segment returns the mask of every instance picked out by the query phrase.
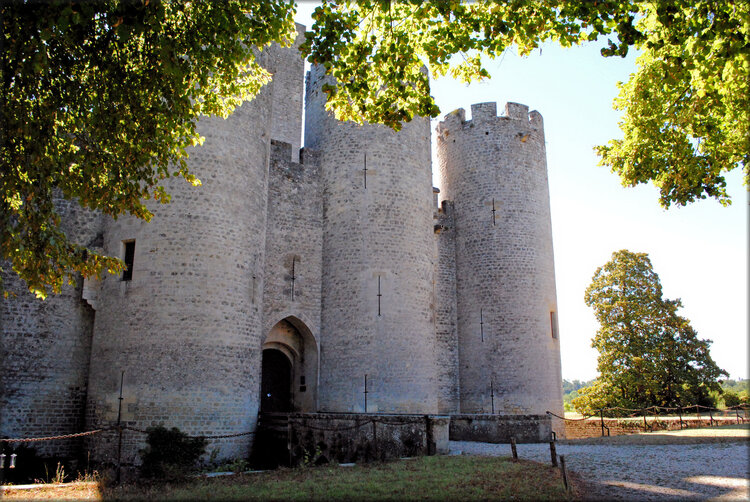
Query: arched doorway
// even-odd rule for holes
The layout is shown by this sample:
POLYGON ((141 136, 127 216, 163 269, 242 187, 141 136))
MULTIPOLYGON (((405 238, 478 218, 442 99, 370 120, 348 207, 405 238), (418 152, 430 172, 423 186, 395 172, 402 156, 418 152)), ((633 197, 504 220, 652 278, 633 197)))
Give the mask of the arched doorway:
POLYGON ((298 318, 290 316, 274 324, 268 333, 262 347, 261 411, 266 413, 295 411, 314 412, 317 408, 318 356, 317 342, 307 326, 298 318))
POLYGON ((292 411, 292 364, 288 357, 280 350, 269 348, 262 351, 261 407, 261 412, 268 413, 292 411))

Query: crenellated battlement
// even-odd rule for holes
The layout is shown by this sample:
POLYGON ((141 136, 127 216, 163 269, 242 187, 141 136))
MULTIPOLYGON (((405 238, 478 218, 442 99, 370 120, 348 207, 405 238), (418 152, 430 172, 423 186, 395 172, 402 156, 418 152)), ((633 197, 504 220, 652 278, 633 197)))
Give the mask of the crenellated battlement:
POLYGON ((522 104, 508 102, 499 116, 496 102, 472 104, 469 121, 463 108, 448 114, 438 126, 437 156, 440 175, 441 199, 450 201, 437 216, 435 226, 441 267, 455 268, 454 277, 440 277, 441 282, 455 288, 455 296, 441 299, 439 310, 442 314, 440 328, 458 340, 457 362, 459 410, 471 413, 494 413, 495 406, 511 413, 535 414, 560 407, 559 343, 551 326, 557 312, 543 120, 541 114, 522 104))
POLYGON ((273 139, 270 142, 270 160, 281 161, 291 164, 300 166, 305 165, 312 167, 317 167, 319 153, 315 150, 308 148, 301 148, 297 151, 299 160, 295 160, 293 145, 284 141, 273 139))
POLYGON ((471 104, 472 123, 478 124, 494 120, 497 116, 497 106, 495 102, 488 102, 484 103, 471 104))
POLYGON ((270 139, 270 155, 272 159, 291 160, 292 158, 292 146, 290 143, 274 139, 270 139))
POLYGON ((438 139, 445 139, 453 131, 473 128, 477 126, 504 123, 509 123, 517 121, 530 124, 533 129, 543 132, 543 122, 542 115, 536 110, 529 112, 529 107, 523 104, 511 102, 506 102, 503 114, 498 116, 497 111, 497 103, 493 102, 471 104, 471 119, 466 120, 466 113, 463 108, 459 108, 447 114, 437 127, 438 139))

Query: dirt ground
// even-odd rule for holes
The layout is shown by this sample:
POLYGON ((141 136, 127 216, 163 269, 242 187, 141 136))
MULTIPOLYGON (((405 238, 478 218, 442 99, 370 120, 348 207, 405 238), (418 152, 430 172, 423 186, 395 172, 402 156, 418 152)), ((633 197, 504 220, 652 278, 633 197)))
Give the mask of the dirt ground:
MULTIPOLYGON (((557 454, 565 456, 567 468, 584 480, 583 500, 642 500, 646 501, 719 500, 750 500, 750 425, 729 426, 666 432, 645 433, 622 436, 561 441, 557 443, 557 454)), ((485 443, 451 442, 453 453, 510 456, 510 445, 485 443)), ((540 462, 550 462, 550 444, 519 444, 517 448, 519 457, 540 462)))

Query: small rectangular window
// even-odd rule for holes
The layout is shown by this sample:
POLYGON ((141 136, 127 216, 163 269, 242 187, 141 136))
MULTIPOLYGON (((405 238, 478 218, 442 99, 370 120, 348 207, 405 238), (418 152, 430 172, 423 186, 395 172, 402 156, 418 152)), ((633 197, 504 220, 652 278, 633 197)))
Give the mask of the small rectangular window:
POLYGON ((128 281, 132 280, 133 264, 134 260, 135 244, 135 239, 130 241, 123 241, 124 249, 124 260, 126 268, 123 272, 122 277, 122 281, 128 281))
POLYGON ((556 312, 552 311, 550 313, 551 332, 552 338, 557 339, 558 337, 558 322, 556 312))

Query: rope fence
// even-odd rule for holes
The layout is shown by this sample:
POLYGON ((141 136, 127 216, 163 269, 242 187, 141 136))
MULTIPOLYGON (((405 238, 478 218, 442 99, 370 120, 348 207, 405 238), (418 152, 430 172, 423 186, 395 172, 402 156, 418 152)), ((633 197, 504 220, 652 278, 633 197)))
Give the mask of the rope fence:
MULTIPOLYGON (((660 411, 675 411, 681 414, 692 412, 700 413, 700 409, 710 412, 710 421, 719 422, 711 416, 713 412, 736 411, 735 419, 743 423, 747 419, 746 414, 750 407, 747 403, 722 409, 701 405, 691 405, 683 407, 671 407, 653 406, 637 409, 633 408, 615 407, 601 408, 598 415, 585 415, 580 418, 570 418, 559 415, 550 411, 546 411, 547 415, 569 422, 580 422, 596 418, 632 418, 652 415, 658 419, 660 411), (603 417, 604 412, 619 411, 635 413, 603 417), (738 415, 741 410, 744 416, 738 415)), ((93 435, 100 433, 119 430, 118 425, 94 430, 70 434, 30 438, 0 438, 0 443, 26 443, 70 439, 93 435)), ((374 424, 378 424, 390 426, 397 426, 412 425, 414 421, 384 421, 374 418, 346 427, 323 427, 303 423, 302 426, 311 430, 332 432, 352 430, 374 424)), ((253 431, 219 435, 188 436, 194 438, 201 437, 208 440, 217 439, 225 439, 253 435, 257 433, 253 431)), ((121 430, 144 434, 148 434, 148 430, 122 425, 121 430)))
POLYGON ((585 415, 581 418, 567 418, 546 410, 546 414, 568 422, 583 422, 597 417, 600 421, 602 436, 610 436, 610 428, 605 422, 605 412, 608 419, 622 419, 643 418, 643 431, 653 430, 654 422, 659 423, 659 419, 667 419, 671 414, 673 419, 679 417, 680 429, 685 428, 683 414, 688 415, 695 413, 698 419, 703 419, 700 414, 708 412, 709 426, 718 425, 721 421, 726 422, 727 418, 720 420, 715 419, 713 413, 728 413, 734 412, 734 417, 729 416, 729 420, 736 420, 737 424, 744 423, 747 419, 747 412, 750 408, 750 404, 743 404, 727 407, 723 409, 698 404, 680 407, 653 406, 641 408, 609 407, 598 409, 598 415, 585 415), (650 415, 654 418, 650 426, 647 419, 650 415), (620 414, 610 414, 619 410, 620 414))
POLYGON ((347 431, 363 427, 368 425, 375 424, 390 426, 396 426, 413 425, 415 421, 383 421, 375 419, 370 419, 351 426, 343 427, 324 427, 316 426, 304 423, 302 425, 304 428, 312 430, 328 432, 347 431))
POLYGON ((116 430, 118 427, 111 427, 109 428, 98 429, 90 431, 63 435, 33 438, 0 438, 0 443, 4 442, 7 443, 20 443, 35 442, 55 440, 68 439, 92 435, 111 430, 116 430))
MULTIPOLYGON (((131 426, 113 426, 84 432, 42 437, 26 438, 0 438, 0 443, 26 443, 70 439, 94 435, 100 433, 119 430, 128 431, 144 434, 148 434, 149 430, 136 428, 131 426)), ((303 427, 311 430, 332 432, 352 430, 373 424, 377 424, 391 426, 398 426, 411 425, 415 423, 414 421, 384 421, 374 418, 346 427, 321 427, 303 423, 303 427)), ((215 435, 187 436, 190 438, 202 438, 207 440, 232 438, 246 436, 255 435, 256 431, 249 431, 231 434, 215 435)))
MULTIPOLYGON (((0 438, 0 443, 26 443, 47 441, 69 439, 93 435, 99 433, 120 430, 116 425, 111 427, 103 428, 84 432, 61 435, 43 437, 27 438, 0 438)), ((214 439, 224 439, 252 435, 257 434, 254 432, 243 432, 232 434, 201 436, 187 436, 191 438, 196 438, 200 437, 207 440, 214 439)), ((120 428, 125 431, 129 431, 144 434, 149 434, 147 430, 126 426, 120 428)))

